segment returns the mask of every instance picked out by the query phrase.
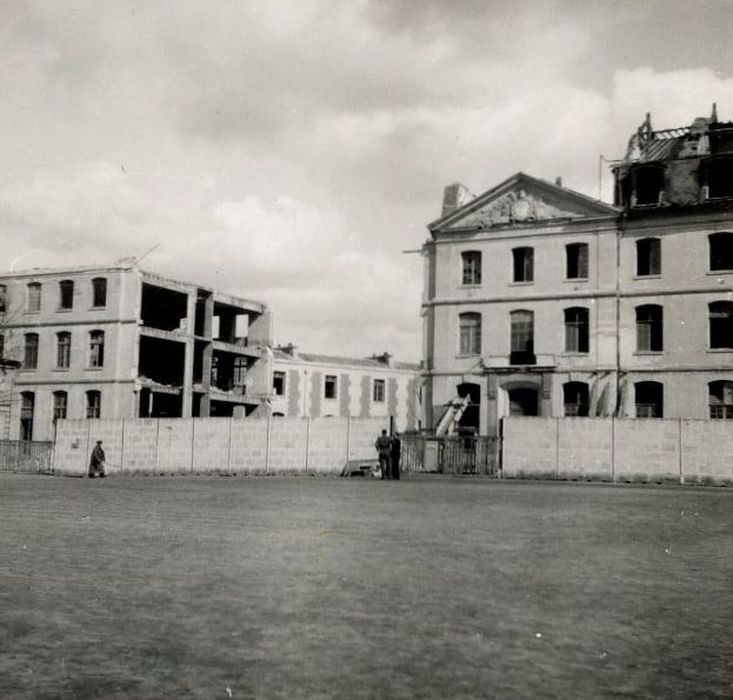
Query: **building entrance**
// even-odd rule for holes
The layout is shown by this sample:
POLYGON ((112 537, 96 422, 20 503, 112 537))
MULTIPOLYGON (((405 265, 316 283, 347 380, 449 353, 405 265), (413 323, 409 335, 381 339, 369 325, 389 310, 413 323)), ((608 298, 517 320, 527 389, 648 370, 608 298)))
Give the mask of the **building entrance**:
POLYGON ((508 391, 509 405, 509 416, 539 416, 538 390, 530 388, 516 388, 508 391))

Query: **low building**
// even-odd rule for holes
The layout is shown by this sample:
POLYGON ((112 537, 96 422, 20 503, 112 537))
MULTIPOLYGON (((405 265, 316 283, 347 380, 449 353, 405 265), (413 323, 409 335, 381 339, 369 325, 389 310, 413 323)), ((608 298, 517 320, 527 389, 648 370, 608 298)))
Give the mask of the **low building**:
POLYGON ((272 344, 272 315, 264 304, 221 293, 205 286, 165 278, 124 262, 110 266, 30 270, 0 274, 0 336, 6 357, 21 362, 11 394, 10 438, 42 440, 51 438, 55 419, 63 418, 179 417, 249 415, 259 407, 271 391, 267 363, 261 361, 263 349, 272 344))
POLYGON ((418 430, 421 426, 420 385, 420 365, 393 361, 389 353, 358 359, 298 352, 293 345, 275 347, 271 352, 272 372, 272 397, 269 405, 273 416, 393 418, 394 430, 418 430))

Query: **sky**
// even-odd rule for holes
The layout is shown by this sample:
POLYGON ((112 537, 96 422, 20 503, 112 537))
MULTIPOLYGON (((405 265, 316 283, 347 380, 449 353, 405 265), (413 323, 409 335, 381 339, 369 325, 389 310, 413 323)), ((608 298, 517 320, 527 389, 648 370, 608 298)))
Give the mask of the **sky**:
MULTIPOLYGON (((293 343, 302 351, 362 357, 386 351, 407 362, 421 359, 422 260, 416 252, 428 237, 427 224, 439 217, 444 185, 460 181, 478 195, 519 171, 598 197, 598 157, 621 158, 629 137, 650 111, 654 128, 685 126, 717 105, 720 120, 733 120, 733 0, 503 0, 249 0, 0 1, 0 270, 106 264, 134 256, 144 269, 266 303, 274 311, 276 343, 293 343)), ((603 172, 601 197, 610 202, 610 171, 603 172)))

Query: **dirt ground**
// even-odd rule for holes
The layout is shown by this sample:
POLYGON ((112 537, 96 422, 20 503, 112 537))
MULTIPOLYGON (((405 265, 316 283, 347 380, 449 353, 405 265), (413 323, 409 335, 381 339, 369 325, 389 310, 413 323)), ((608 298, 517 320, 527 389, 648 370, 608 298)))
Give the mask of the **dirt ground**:
POLYGON ((512 698, 731 697, 733 677, 733 493, 730 489, 495 481, 477 478, 409 477, 399 482, 327 478, 126 477, 91 480, 0 474, 0 698, 302 698, 481 697, 512 698))

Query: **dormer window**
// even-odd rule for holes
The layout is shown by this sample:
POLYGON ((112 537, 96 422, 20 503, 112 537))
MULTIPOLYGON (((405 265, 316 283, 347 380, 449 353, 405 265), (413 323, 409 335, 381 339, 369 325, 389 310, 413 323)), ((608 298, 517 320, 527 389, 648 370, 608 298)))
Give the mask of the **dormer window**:
POLYGON ((717 158, 707 162, 708 198, 728 198, 733 197, 733 158, 717 158))
POLYGON ((632 206, 637 205, 656 205, 661 203, 664 187, 664 168, 652 165, 639 167, 632 173, 635 181, 634 192, 635 197, 632 200, 632 206))

